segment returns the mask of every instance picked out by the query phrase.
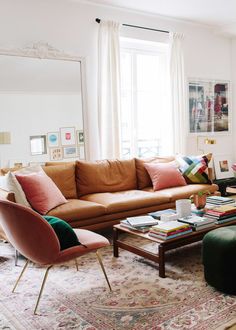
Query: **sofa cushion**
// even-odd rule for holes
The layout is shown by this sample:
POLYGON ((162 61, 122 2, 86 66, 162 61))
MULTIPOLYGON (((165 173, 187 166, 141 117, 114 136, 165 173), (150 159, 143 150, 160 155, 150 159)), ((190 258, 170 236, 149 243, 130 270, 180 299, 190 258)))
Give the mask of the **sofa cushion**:
POLYGON ((14 193, 15 197, 15 201, 20 204, 28 207, 32 207, 31 206, 27 200, 25 193, 15 176, 16 174, 27 175, 33 173, 37 173, 42 171, 42 169, 40 165, 34 165, 32 166, 24 167, 18 168, 20 167, 11 168, 9 172, 5 175, 5 189, 14 193))
MULTIPOLYGON (((164 195, 169 197, 170 198, 170 202, 176 201, 178 199, 185 199, 190 197, 191 195, 200 191, 210 191, 208 192, 213 193, 218 190, 218 186, 215 184, 189 184, 189 185, 178 187, 167 188, 157 192, 155 193, 159 194, 160 192, 164 195)), ((153 189, 149 187, 150 188, 145 188, 144 190, 148 192, 153 192, 153 189)))
POLYGON ((135 159, 129 160, 104 160, 93 162, 77 161, 76 166, 76 175, 77 191, 80 196, 85 195, 92 193, 103 192, 111 192, 122 191, 126 190, 137 189, 136 176, 135 163, 135 159))
POLYGON ((187 183, 191 184, 192 183, 210 183, 210 180, 208 174, 208 164, 211 159, 212 154, 206 154, 208 155, 192 156, 180 156, 176 157, 176 159, 180 166, 180 170, 182 173, 187 183))
POLYGON ((169 163, 164 164, 164 163, 160 164, 156 163, 146 163, 148 164, 144 164, 144 165, 148 172, 152 181, 154 191, 157 191, 165 188, 181 186, 185 186, 186 182, 179 170, 173 164, 169 163))
POLYGON ((48 212, 47 215, 55 216, 56 217, 60 218, 69 222, 76 220, 89 219, 87 218, 97 217, 105 214, 106 210, 104 206, 97 203, 76 199, 69 199, 66 204, 63 204, 56 207, 48 212))
POLYGON ((13 173, 11 172, 9 172, 4 176, 5 180, 5 188, 6 190, 14 193, 15 201, 20 204, 29 207, 31 207, 22 188, 20 184, 13 173))
POLYGON ((58 162, 54 161, 50 161, 52 162, 45 162, 45 166, 51 166, 66 165, 75 165, 75 161, 65 162, 67 161, 56 161, 58 162))
POLYGON ((170 202, 170 197, 164 194, 160 191, 157 193, 153 193, 145 191, 137 190, 130 190, 126 191, 107 193, 102 193, 90 194, 82 197, 82 199, 88 201, 97 203, 102 204, 106 207, 107 213, 112 213, 133 210, 150 206, 158 205, 170 202))
POLYGON ((16 174, 16 178, 22 187, 27 199, 32 207, 38 212, 43 215, 53 208, 59 205, 67 202, 67 201, 55 184, 43 171, 36 173, 32 173, 28 175, 16 174))
POLYGON ((152 182, 148 173, 144 165, 146 163, 166 163, 171 162, 175 160, 175 158, 171 156, 167 157, 156 157, 144 159, 135 158, 135 164, 136 168, 137 180, 138 189, 144 189, 144 188, 152 186, 152 182))
POLYGON ((43 169, 46 174, 50 177, 59 189, 61 191, 65 198, 77 198, 76 186, 75 177, 75 164, 71 163, 67 163, 67 164, 58 165, 54 166, 43 166, 43 169))

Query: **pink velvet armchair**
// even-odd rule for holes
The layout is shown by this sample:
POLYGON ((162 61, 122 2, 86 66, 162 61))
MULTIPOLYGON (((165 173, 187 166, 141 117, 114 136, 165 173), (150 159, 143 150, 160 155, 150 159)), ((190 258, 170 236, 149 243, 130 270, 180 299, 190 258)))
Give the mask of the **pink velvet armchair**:
POLYGON ((46 270, 41 287, 34 311, 35 315, 37 310, 47 277, 49 269, 54 265, 66 262, 73 259, 75 260, 76 268, 78 269, 76 258, 92 251, 96 252, 97 257, 102 269, 109 288, 111 291, 111 287, 104 268, 98 249, 109 245, 109 241, 104 237, 96 233, 87 230, 79 229, 73 229, 83 245, 79 245, 68 248, 64 250, 60 250, 60 243, 53 229, 47 221, 37 213, 29 208, 15 203, 0 199, 0 222, 9 241, 27 260, 17 280, 12 292, 14 292, 27 266, 30 261, 41 265, 46 266, 46 270))

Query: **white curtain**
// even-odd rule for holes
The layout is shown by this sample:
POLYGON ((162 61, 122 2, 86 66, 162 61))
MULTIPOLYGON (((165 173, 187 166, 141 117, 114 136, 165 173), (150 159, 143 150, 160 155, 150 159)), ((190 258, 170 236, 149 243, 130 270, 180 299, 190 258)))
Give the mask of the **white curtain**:
POLYGON ((119 34, 120 24, 112 21, 101 21, 99 28, 98 51, 98 115, 99 123, 100 145, 100 156, 102 159, 107 158, 111 159, 120 157, 120 53, 119 34))
POLYGON ((178 33, 170 33, 170 73, 171 95, 171 103, 173 123, 173 149, 175 154, 179 153, 184 154, 186 153, 187 123, 186 125, 187 111, 187 102, 186 83, 184 65, 184 59, 182 41, 183 43, 183 35, 178 33))

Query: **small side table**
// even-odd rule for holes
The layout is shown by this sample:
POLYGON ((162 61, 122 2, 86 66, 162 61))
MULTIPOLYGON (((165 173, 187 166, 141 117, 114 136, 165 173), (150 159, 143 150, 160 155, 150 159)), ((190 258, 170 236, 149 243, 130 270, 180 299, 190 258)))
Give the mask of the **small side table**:
POLYGON ((236 178, 234 177, 230 178, 223 179, 213 180, 213 183, 217 184, 219 187, 219 191, 220 191, 222 196, 224 196, 231 195, 226 192, 226 188, 230 186, 236 185, 236 178))

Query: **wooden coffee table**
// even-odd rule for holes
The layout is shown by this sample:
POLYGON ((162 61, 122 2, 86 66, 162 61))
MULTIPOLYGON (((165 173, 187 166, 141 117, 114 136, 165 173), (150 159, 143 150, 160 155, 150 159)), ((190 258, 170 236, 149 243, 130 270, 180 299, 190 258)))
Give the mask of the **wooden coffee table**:
POLYGON ((214 229, 226 226, 232 225, 236 225, 236 220, 230 222, 218 225, 213 225, 212 227, 198 231, 194 231, 191 233, 171 239, 165 241, 148 235, 148 233, 143 233, 136 231, 130 230, 127 228, 118 224, 113 226, 113 249, 114 257, 119 257, 119 248, 129 251, 135 254, 143 257, 153 261, 159 264, 159 276, 163 278, 165 277, 165 253, 170 250, 190 244, 199 241, 201 241, 206 233, 214 229), (120 233, 128 233, 126 234, 142 237, 150 241, 154 242, 158 244, 158 253, 154 253, 138 247, 128 242, 124 242, 118 239, 120 233))

